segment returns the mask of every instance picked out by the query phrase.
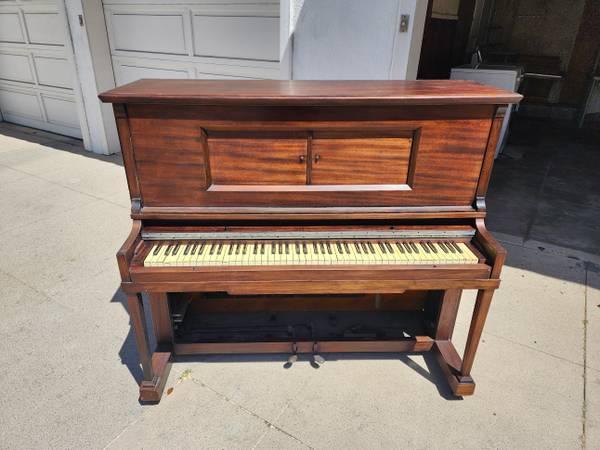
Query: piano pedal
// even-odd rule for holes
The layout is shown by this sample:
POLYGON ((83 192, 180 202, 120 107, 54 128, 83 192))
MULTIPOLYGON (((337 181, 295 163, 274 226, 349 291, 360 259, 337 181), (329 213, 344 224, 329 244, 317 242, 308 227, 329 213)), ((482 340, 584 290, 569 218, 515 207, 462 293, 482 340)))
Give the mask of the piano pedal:
POLYGON ((318 343, 314 341, 313 347, 313 351, 311 365, 314 368, 318 368, 325 363, 325 359, 319 354, 318 353, 318 343))
POLYGON ((297 354, 298 348, 297 343, 294 342, 292 345, 292 353, 288 358, 287 362, 282 366, 286 369, 287 369, 291 368, 294 363, 298 361, 298 352, 297 354))

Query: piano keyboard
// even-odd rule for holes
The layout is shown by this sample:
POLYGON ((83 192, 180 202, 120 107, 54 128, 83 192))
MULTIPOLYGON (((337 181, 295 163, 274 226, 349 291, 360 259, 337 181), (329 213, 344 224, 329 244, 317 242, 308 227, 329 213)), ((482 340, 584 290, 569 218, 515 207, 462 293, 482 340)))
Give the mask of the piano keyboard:
POLYGON ((426 240, 416 241, 357 240, 349 241, 300 240, 288 241, 213 241, 199 240, 186 242, 162 242, 153 245, 144 261, 145 267, 239 266, 302 265, 352 265, 397 264, 401 265, 424 264, 432 265, 453 264, 477 264, 479 259, 466 244, 449 240, 439 241, 426 240))

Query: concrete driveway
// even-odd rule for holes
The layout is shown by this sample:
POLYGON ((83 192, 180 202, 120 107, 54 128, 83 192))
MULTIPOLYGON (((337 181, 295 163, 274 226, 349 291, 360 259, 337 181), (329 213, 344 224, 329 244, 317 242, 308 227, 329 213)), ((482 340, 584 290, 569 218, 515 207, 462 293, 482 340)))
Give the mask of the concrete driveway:
MULTIPOLYGON (((158 406, 142 406, 137 402, 139 369, 114 255, 130 229, 129 207, 124 172, 118 156, 98 157, 81 151, 79 141, 0 123, 0 382, 4 390, 0 399, 0 448, 337 448, 341 449, 408 448, 600 448, 600 279, 597 256, 500 235, 509 252, 501 289, 497 292, 472 374, 478 383, 475 396, 460 400, 452 399, 440 373, 428 357, 389 355, 381 357, 326 355, 328 361, 317 371, 304 359, 287 370, 283 368, 284 356, 256 357, 203 357, 176 363, 166 386, 173 389, 158 406)), ((468 294, 462 305, 455 339, 462 348, 474 296, 468 294)))

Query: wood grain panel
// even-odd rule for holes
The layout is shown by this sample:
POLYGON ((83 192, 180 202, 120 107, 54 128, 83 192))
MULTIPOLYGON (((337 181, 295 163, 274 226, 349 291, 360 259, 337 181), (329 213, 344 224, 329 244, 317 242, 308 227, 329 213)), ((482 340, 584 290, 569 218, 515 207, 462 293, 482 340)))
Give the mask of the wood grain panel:
POLYGON ((146 103, 150 97, 153 103, 220 105, 242 105, 246 106, 267 105, 325 105, 329 106, 338 105, 472 105, 516 103, 523 97, 519 94, 470 81, 458 80, 376 81, 300 81, 256 80, 233 83, 221 80, 158 80, 144 79, 131 84, 119 87, 99 95, 102 101, 116 103, 146 103))
POLYGON ((306 183, 306 167, 307 145, 306 139, 218 138, 212 139, 208 138, 208 142, 211 176, 213 185, 302 185, 306 183))
POLYGON ((401 185, 407 182, 410 154, 412 139, 408 138, 387 137, 351 138, 320 138, 316 136, 312 140, 312 165, 311 184, 324 185, 330 184, 339 185, 385 185, 401 185))
MULTIPOLYGON (((396 108, 382 107, 313 108, 309 107, 264 107, 232 108, 211 106, 128 105, 129 120, 134 133, 146 133, 149 141, 153 140, 152 135, 171 136, 174 143, 183 139, 192 143, 192 148, 198 144, 201 129, 207 130, 209 138, 217 133, 238 133, 242 130, 264 133, 278 132, 295 133, 313 131, 315 136, 335 130, 355 137, 358 129, 367 136, 392 130, 401 137, 418 130, 418 142, 412 175, 411 190, 360 190, 360 184, 346 190, 279 190, 256 192, 249 190, 214 190, 195 192, 193 197, 177 198, 186 191, 175 192, 171 186, 164 185, 163 200, 168 196, 174 202, 171 206, 219 207, 228 208, 241 206, 245 208, 276 207, 343 207, 351 208, 384 207, 472 207, 495 108, 478 106, 449 109, 425 106, 396 108)), ((356 172, 366 170, 361 165, 354 165, 356 172)), ((144 201, 145 206, 158 206, 154 199, 152 204, 144 201)), ((244 171, 239 163, 237 169, 244 171)), ((290 185, 287 178, 283 183, 290 185)), ((174 172, 168 176, 174 179, 174 172)), ((193 158, 185 161, 193 163, 193 158)))
POLYGON ((144 205, 153 206, 188 206, 197 204, 201 202, 201 193, 207 186, 205 159, 200 128, 191 129, 186 133, 180 133, 176 124, 153 127, 153 123, 142 123, 131 127, 132 141, 134 148, 136 169, 144 205))

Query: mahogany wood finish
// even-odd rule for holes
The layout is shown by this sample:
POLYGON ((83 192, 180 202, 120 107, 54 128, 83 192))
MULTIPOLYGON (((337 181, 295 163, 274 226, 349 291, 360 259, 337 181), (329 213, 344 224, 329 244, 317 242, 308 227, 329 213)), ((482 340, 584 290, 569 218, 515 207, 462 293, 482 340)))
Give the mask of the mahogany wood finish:
POLYGON ((467 81, 263 81, 141 80, 100 95, 102 101, 113 103, 132 205, 133 230, 117 254, 117 258, 143 372, 140 393, 141 401, 159 402, 174 355, 216 353, 434 352, 455 396, 473 394, 475 384, 470 375, 477 347, 507 253, 485 228, 485 199, 502 118, 507 105, 520 101, 520 95, 467 81), (463 239, 480 258, 479 264, 459 265, 389 266, 385 265, 329 266, 145 267, 143 261, 152 244, 143 237, 149 232, 248 231, 409 230, 473 230, 474 237, 463 239), (374 311, 378 313, 416 314, 424 319, 424 332, 404 339, 330 339, 227 342, 180 341, 176 333, 182 305, 221 313, 268 311, 374 311), (451 341, 462 289, 477 289, 478 293, 463 359, 451 341), (150 348, 141 294, 147 294, 158 348, 150 348))

